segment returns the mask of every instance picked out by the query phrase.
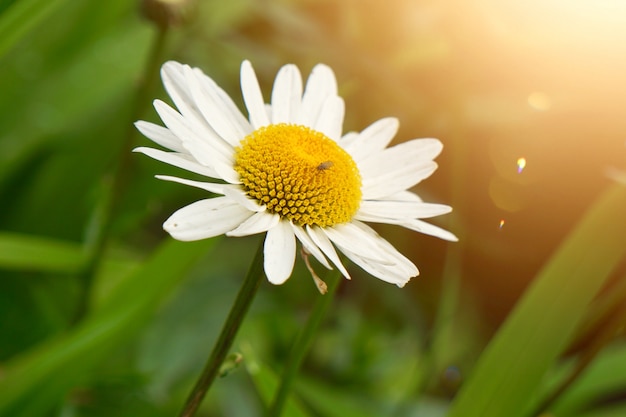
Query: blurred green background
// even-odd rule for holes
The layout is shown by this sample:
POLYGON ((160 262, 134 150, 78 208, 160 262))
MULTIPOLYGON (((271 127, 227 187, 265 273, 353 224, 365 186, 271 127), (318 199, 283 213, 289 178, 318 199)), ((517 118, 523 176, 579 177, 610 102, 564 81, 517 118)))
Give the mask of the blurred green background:
MULTIPOLYGON (((287 62, 297 63, 305 77, 318 61, 333 67, 346 103, 345 131, 360 130, 379 118, 396 115, 402 124, 395 143, 418 137, 437 137, 445 144, 435 175, 414 189, 427 201, 452 205, 453 213, 433 221, 457 234, 461 242, 453 244, 393 227, 377 228, 416 263, 422 274, 400 290, 352 268, 354 280, 343 283, 311 351, 296 389, 298 400, 287 416, 442 416, 488 342, 524 290, 611 183, 605 170, 626 165, 626 7, 615 1, 380 0, 200 0, 193 11, 191 20, 167 31, 157 60, 174 59, 203 69, 240 104, 239 65, 244 58, 252 61, 267 99, 276 71, 287 62)), ((0 416, 171 416, 177 413, 202 366, 261 237, 174 243, 161 228, 162 221, 179 207, 206 196, 202 191, 153 179, 154 174, 182 175, 179 170, 129 152, 133 146, 151 145, 130 125, 135 119, 158 120, 150 105, 153 98, 168 100, 149 61, 159 29, 141 15, 139 2, 123 0, 97 1, 0 0, 0 386, 0 416)), ((300 260, 293 277, 280 288, 264 282, 235 346, 244 357, 242 366, 217 382, 201 410, 202 416, 257 416, 268 398, 293 339, 319 296, 300 260)), ((621 294, 588 314, 588 327, 570 347, 568 359, 585 350, 605 319, 621 305, 626 266, 619 256, 604 271, 605 295, 621 294)), ((619 380, 567 403, 561 415, 582 415, 591 404, 617 400, 626 394, 626 381, 619 380)), ((609 353, 624 363, 619 334, 609 353)), ((623 231, 624 214, 606 220, 623 231)), ((602 242, 587 241, 588 248, 603 252, 602 242)), ((612 246, 626 247, 625 235, 612 246)), ((602 370, 596 380, 608 381, 602 370)))

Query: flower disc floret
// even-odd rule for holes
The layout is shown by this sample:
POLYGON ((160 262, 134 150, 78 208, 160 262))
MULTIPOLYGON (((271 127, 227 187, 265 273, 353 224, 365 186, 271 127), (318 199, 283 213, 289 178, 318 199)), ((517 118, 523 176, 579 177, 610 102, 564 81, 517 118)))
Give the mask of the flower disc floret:
POLYGON ((351 221, 359 208, 361 197, 361 178, 357 167, 351 156, 334 141, 317 131, 301 125, 280 123, 266 126, 258 129, 247 136, 236 150, 235 157, 235 168, 248 195, 256 200, 270 211, 290 220, 295 224, 327 227, 351 221))

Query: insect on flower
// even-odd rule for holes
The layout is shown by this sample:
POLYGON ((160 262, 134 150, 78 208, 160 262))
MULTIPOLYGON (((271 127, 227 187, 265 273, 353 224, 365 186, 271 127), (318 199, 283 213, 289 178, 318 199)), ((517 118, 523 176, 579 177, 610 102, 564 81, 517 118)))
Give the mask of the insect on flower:
POLYGON ((331 161, 325 161, 321 163, 315 168, 319 171, 323 171, 327 170, 333 166, 335 164, 331 161))

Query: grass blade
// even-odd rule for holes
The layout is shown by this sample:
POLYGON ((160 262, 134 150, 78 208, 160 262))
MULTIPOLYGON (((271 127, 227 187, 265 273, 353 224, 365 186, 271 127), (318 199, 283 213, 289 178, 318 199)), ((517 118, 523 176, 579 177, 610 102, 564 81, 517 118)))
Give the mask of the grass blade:
POLYGON ((77 271, 84 260, 84 254, 80 244, 42 237, 6 232, 0 232, 0 268, 4 269, 71 273, 77 271))
POLYGON ((626 224, 623 220, 623 215, 626 211, 626 188, 615 184, 602 195, 539 274, 482 355, 472 375, 460 391, 451 409, 450 417, 506 417, 524 416, 541 379, 573 334, 588 305, 626 252, 626 224))
POLYGON ((0 15, 0 59, 9 50, 26 34, 31 30, 43 19, 50 13, 65 2, 65 0, 21 0, 13 3, 6 12, 0 15))
POLYGON ((128 278, 111 296, 108 302, 68 333, 46 342, 21 356, 5 364, 3 377, 0 381, 0 415, 21 416, 43 415, 63 398, 69 389, 79 383, 88 381, 90 371, 123 343, 132 337, 151 315, 155 309, 185 275, 186 271, 214 245, 215 239, 196 242, 180 242, 168 239, 139 270, 128 278))
MULTIPOLYGON (((255 363, 247 366, 248 372, 264 404, 269 404, 272 399, 274 393, 278 387, 280 381, 278 376, 265 365, 257 361, 251 361, 255 363)), ((284 415, 292 417, 311 417, 302 404, 297 399, 292 396, 286 402, 284 415)), ((244 354, 245 359, 249 357, 244 354)))
MULTIPOLYGON (((609 397, 621 393, 626 385, 626 345, 620 343, 609 347, 599 355, 586 371, 572 386, 568 391, 563 394, 550 410, 550 412, 557 416, 567 416, 576 414, 576 412, 588 406, 595 400, 609 397)), ((624 404, 622 408, 626 407, 624 404)))

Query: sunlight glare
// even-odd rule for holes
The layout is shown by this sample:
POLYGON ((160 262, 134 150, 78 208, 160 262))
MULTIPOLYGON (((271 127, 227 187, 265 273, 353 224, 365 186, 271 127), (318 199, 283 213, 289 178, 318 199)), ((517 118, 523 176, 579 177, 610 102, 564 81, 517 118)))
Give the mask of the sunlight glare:
POLYGON ((552 105, 551 99, 546 93, 535 91, 530 94, 527 99, 529 106, 536 110, 541 111, 546 111, 550 109, 552 105))

